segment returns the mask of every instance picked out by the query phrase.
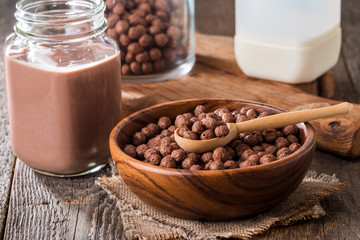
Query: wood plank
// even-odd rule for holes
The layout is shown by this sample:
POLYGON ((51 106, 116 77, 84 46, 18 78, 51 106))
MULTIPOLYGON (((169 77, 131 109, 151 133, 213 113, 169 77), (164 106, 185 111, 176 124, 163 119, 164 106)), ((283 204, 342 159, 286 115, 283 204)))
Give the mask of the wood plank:
POLYGON ((197 31, 207 34, 219 35, 223 35, 234 36, 235 30, 235 7, 234 0, 220 0, 222 1, 214 0, 195 0, 195 13, 196 19, 195 23, 197 31))
MULTIPOLYGON (((0 139, 0 143, 1 147, 0 152, 0 160, 1 164, 0 173, 0 239, 2 239, 6 222, 7 209, 10 193, 11 186, 11 182, 13 177, 14 166, 15 162, 12 156, 12 152, 10 142, 10 137, 7 133, 5 136, 0 139)), ((15 7, 12 1, 8 0, 9 1, 0 1, 0 57, 1 55, 0 64, 0 105, 2 114, 7 112, 4 94, 3 66, 2 60, 3 52, 3 44, 5 40, 6 36, 12 32, 12 27, 14 23, 14 18, 12 17, 15 7)), ((8 132, 8 118, 6 114, 0 116, 0 131, 4 132, 8 132)))
POLYGON ((357 93, 355 89, 353 87, 351 81, 350 76, 346 68, 346 65, 344 56, 342 52, 341 51, 340 57, 337 64, 333 69, 333 70, 335 77, 335 94, 334 99, 345 101, 360 102, 357 98, 357 93))
POLYGON ((317 79, 317 93, 316 95, 326 98, 333 98, 335 94, 335 84, 334 75, 333 71, 330 70, 324 74, 317 79))
POLYGON ((358 187, 360 183, 360 176, 357 171, 360 171, 360 162, 345 160, 324 152, 316 151, 313 161, 310 168, 320 173, 325 173, 329 175, 334 174, 346 184, 346 187, 332 196, 322 201, 322 205, 327 213, 326 216, 320 219, 301 222, 289 227, 283 227, 275 228, 259 236, 259 239, 358 239, 360 235, 360 217, 359 213, 360 207, 360 203, 356 199, 360 198, 358 187))
POLYGON ((122 233, 121 219, 113 201, 109 199, 105 191, 98 186, 94 184, 96 177, 111 172, 103 169, 99 174, 93 174, 88 176, 75 178, 57 178, 44 176, 34 172, 18 159, 16 166, 9 207, 7 222, 4 237, 6 239, 98 239, 120 238, 122 233))
POLYGON ((360 18, 360 1, 342 1, 342 25, 343 31, 342 46, 344 62, 345 67, 351 81, 351 86, 354 90, 356 96, 356 100, 360 102, 360 57, 360 24, 359 26, 360 18))

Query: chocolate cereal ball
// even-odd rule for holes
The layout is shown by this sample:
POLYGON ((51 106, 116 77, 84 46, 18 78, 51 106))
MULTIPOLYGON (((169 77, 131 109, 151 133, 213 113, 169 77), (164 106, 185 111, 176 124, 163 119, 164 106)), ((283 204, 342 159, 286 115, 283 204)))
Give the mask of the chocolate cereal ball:
POLYGON ((188 119, 184 116, 182 115, 180 115, 176 117, 175 122, 175 126, 179 128, 183 126, 185 126, 189 128, 191 127, 191 123, 189 119, 188 119))
POLYGON ((186 158, 182 161, 181 165, 183 169, 188 169, 188 171, 191 167, 191 166, 195 165, 195 161, 191 158, 186 158))
POLYGON ((176 129, 177 129, 175 125, 171 125, 168 129, 170 132, 174 133, 176 129))
POLYGON ((189 128, 185 126, 182 126, 180 127, 178 132, 179 136, 183 137, 185 132, 187 131, 191 131, 190 130, 189 128))
POLYGON ((253 154, 249 156, 245 161, 250 161, 256 163, 256 165, 259 164, 259 159, 260 159, 258 155, 257 154, 253 154))
POLYGON ((183 138, 194 140, 198 140, 199 139, 198 135, 194 132, 190 131, 185 131, 183 135, 183 138))
POLYGON ((201 121, 196 117, 192 117, 190 120, 191 124, 193 124, 197 121, 201 121))
POLYGON ((270 113, 266 112, 261 112, 258 116, 257 118, 260 118, 265 117, 270 115, 270 113))
POLYGON ((159 48, 151 48, 149 52, 151 60, 155 61, 160 59, 162 56, 162 54, 159 48))
POLYGON ((230 113, 224 113, 221 117, 223 122, 226 123, 232 123, 234 122, 234 118, 232 114, 230 113))
POLYGON ((145 151, 149 148, 148 147, 146 144, 143 144, 139 145, 136 149, 136 153, 139 158, 142 159, 144 158, 145 151))
POLYGON ((135 146, 128 144, 129 145, 125 145, 125 147, 123 149, 124 152, 128 155, 134 158, 136 158, 137 155, 135 146))
POLYGON ((228 153, 229 159, 229 160, 234 159, 236 157, 236 153, 233 148, 232 148, 228 146, 226 147, 225 148, 228 153))
POLYGON ((158 125, 161 129, 165 129, 169 128, 172 124, 172 122, 170 118, 168 117, 164 117, 166 116, 162 117, 159 119, 157 125, 158 123, 158 125))
POLYGON ((268 143, 272 143, 276 140, 277 136, 276 131, 275 129, 268 129, 263 131, 263 136, 266 142, 268 143))
POLYGON ((196 170, 203 170, 204 169, 201 165, 195 164, 196 165, 192 165, 189 170, 191 171, 196 170))
POLYGON ((277 158, 278 157, 282 155, 288 155, 292 153, 290 149, 288 147, 284 147, 280 149, 279 149, 276 154, 277 158))
POLYGON ((252 149, 254 152, 260 152, 265 150, 259 145, 254 146, 252 149))
POLYGON ((267 143, 262 143, 261 146, 264 150, 268 147, 272 145, 267 143))
POLYGON ((145 143, 146 141, 146 136, 141 132, 137 132, 133 135, 132 139, 132 143, 136 146, 138 146, 145 143))
POLYGON ((202 134, 201 132, 200 139, 201 140, 205 140, 215 138, 216 136, 213 130, 209 129, 207 130, 205 130, 202 134))
POLYGON ((151 155, 148 159, 146 159, 148 163, 152 164, 153 165, 159 165, 162 159, 162 157, 161 156, 157 154, 155 154, 151 155))
POLYGON ((248 135, 244 137, 244 143, 251 147, 252 147, 258 144, 258 141, 255 135, 248 135))
POLYGON ((164 129, 163 131, 162 129, 161 136, 165 137, 169 137, 173 134, 170 130, 166 129, 164 129))
POLYGON ((248 149, 244 151, 241 155, 240 159, 243 161, 245 161, 249 156, 254 154, 254 151, 252 149, 248 149))
POLYGON ((209 166, 215 161, 211 160, 205 164, 204 169, 205 170, 210 170, 209 167, 209 166))
POLYGON ((226 162, 224 161, 228 160, 229 156, 227 150, 223 147, 220 147, 216 148, 213 152, 213 160, 216 161, 221 161, 226 162))
POLYGON ((253 119, 257 118, 257 114, 255 110, 254 109, 250 109, 246 112, 246 117, 247 115, 248 119, 253 119))
POLYGON ((202 105, 199 105, 195 108, 194 113, 197 118, 201 113, 206 113, 207 111, 206 107, 202 105))
POLYGON ((292 143, 289 147, 290 151, 293 152, 297 151, 301 146, 299 143, 295 142, 296 143, 292 143))
POLYGON ((276 146, 272 145, 271 145, 265 148, 265 154, 270 154, 275 155, 278 149, 276 146))
POLYGON ((248 107, 244 107, 240 109, 240 114, 242 115, 246 115, 247 111, 251 109, 248 107))
POLYGON ((160 152, 156 149, 154 148, 151 148, 147 149, 144 153, 144 158, 147 160, 149 160, 152 155, 159 155, 160 157, 160 152))
POLYGON ((238 123, 242 122, 247 121, 249 120, 247 116, 245 115, 237 115, 235 119, 235 122, 238 123))
POLYGON ((167 136, 162 138, 161 137, 160 144, 160 145, 163 144, 169 144, 173 142, 174 141, 171 137, 167 136))
POLYGON ((202 155, 200 159, 201 162, 203 163, 207 163, 211 160, 213 160, 213 156, 212 152, 207 152, 203 154, 202 155))
POLYGON ((237 140, 233 140, 230 144, 230 147, 235 150, 238 145, 242 143, 242 141, 238 139, 237 140))
POLYGON ((299 141, 299 140, 296 136, 292 135, 288 135, 286 138, 289 142, 290 144, 294 143, 298 143, 299 141))
POLYGON ((221 126, 217 126, 214 131, 214 132, 217 138, 218 137, 224 137, 228 135, 229 133, 229 127, 228 129, 227 125, 219 125, 221 126))
POLYGON ((194 160, 195 163, 198 162, 198 161, 200 157, 200 155, 196 153, 190 153, 188 154, 187 154, 186 158, 190 158, 194 160))
POLYGON ((263 155, 260 159, 260 164, 264 164, 272 162, 276 160, 275 156, 271 154, 267 154, 263 155))
POLYGON ((163 157, 170 155, 174 149, 173 148, 171 144, 169 143, 161 143, 159 147, 159 151, 163 157))
POLYGON ((160 132, 160 128, 155 124, 154 123, 150 123, 146 126, 148 127, 142 128, 141 132, 148 138, 151 138, 158 134, 160 132))
POLYGON ((206 113, 206 117, 209 117, 214 119, 218 121, 219 119, 220 121, 220 119, 217 114, 210 112, 211 113, 206 113))
POLYGON ((215 129, 215 128, 217 125, 217 120, 213 119, 215 118, 210 117, 206 117, 206 118, 201 120, 201 122, 207 129, 211 129, 211 130, 215 129))
POLYGON ((175 160, 170 156, 167 156, 165 157, 161 160, 160 165, 162 167, 171 168, 175 168, 176 166, 175 160))
POLYGON ((224 164, 225 169, 233 169, 237 167, 238 166, 236 162, 232 160, 227 160, 224 164))
POLYGON ((299 130, 297 126, 295 125, 288 125, 290 126, 286 126, 282 129, 282 133, 286 136, 291 135, 297 135, 299 130))
POLYGON ((186 156, 186 152, 182 149, 175 149, 177 150, 173 150, 171 154, 171 156, 175 161, 176 162, 180 162, 184 160, 186 156))
POLYGON ((242 168, 254 166, 258 165, 256 162, 252 161, 246 161, 248 160, 241 162, 239 164, 239 168, 242 168))
POLYGON ((192 131, 198 134, 200 134, 205 130, 205 126, 202 124, 200 120, 196 121, 195 121, 192 126, 192 131))
POLYGON ((275 142, 275 146, 279 149, 283 148, 284 147, 288 147, 290 145, 288 141, 288 140, 283 137, 278 137, 275 142))
POLYGON ((206 113, 202 112, 204 113, 200 113, 197 117, 200 121, 203 119, 205 119, 207 117, 206 113))
POLYGON ((194 117, 191 113, 184 113, 183 116, 189 120, 194 117))
POLYGON ((251 148, 247 145, 242 143, 238 145, 235 150, 238 156, 241 157, 242 153, 247 150, 251 148))
POLYGON ((263 151, 259 151, 258 153, 257 151, 257 155, 259 156, 260 159, 265 153, 263 151))
POLYGON ((214 161, 212 162, 211 162, 209 166, 209 170, 221 170, 225 169, 225 166, 223 162, 221 161, 214 161))

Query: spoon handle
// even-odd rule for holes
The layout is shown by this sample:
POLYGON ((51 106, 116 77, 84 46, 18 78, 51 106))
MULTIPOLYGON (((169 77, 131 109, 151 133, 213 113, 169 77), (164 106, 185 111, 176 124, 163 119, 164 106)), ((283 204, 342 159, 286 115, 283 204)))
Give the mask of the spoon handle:
POLYGON ((353 105, 347 102, 346 102, 335 105, 326 107, 289 112, 282 113, 268 116, 243 122, 236 123, 236 125, 238 132, 245 132, 265 130, 265 129, 283 127, 288 125, 295 124, 302 122, 305 122, 321 118, 337 115, 345 114, 349 113, 352 109, 353 105))

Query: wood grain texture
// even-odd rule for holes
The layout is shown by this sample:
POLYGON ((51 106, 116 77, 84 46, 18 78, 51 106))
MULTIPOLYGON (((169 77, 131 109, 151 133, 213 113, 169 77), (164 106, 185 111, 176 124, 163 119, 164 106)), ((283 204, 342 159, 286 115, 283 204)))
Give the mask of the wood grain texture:
POLYGON ((320 151, 316 151, 310 169, 316 169, 319 173, 322 172, 330 175, 334 174, 342 180, 346 185, 346 187, 333 196, 324 200, 321 203, 327 213, 325 217, 321 219, 300 222, 288 227, 283 227, 275 228, 255 238, 256 239, 359 239, 360 235, 360 217, 359 213, 360 207, 360 202, 355 199, 360 199, 360 195, 358 188, 360 181, 360 177, 358 173, 360 170, 360 166, 359 161, 355 161, 340 159, 337 157, 320 151))
MULTIPOLYGON (((327 214, 323 219, 300 222, 288 227, 275 228, 260 236, 256 236, 255 239, 360 239, 360 197, 359 193, 360 179, 360 161, 343 159, 328 153, 317 150, 310 168, 315 170, 319 173, 334 174, 346 184, 345 188, 328 199, 322 202, 327 214)), ((92 229, 87 232, 78 232, 76 236, 83 236, 76 239, 122 239, 122 229, 118 210, 113 202, 103 191, 99 191, 98 205, 91 207, 83 207, 79 216, 95 216, 88 220, 81 220, 83 228, 75 228, 75 232, 85 228, 92 229), (86 236, 91 232, 90 238, 86 236)), ((234 19, 232 8, 233 0, 196 0, 196 22, 197 30, 209 34, 223 34, 231 36, 235 30, 231 19, 234 19), (208 14, 205 9, 212 9, 213 15, 208 14)), ((359 93, 355 91, 354 83, 360 83, 360 76, 349 70, 350 60, 359 65, 360 57, 351 56, 352 47, 358 46, 349 46, 346 54, 344 54, 344 46, 338 63, 333 69, 335 80, 335 99, 342 101, 350 101, 360 103, 358 97, 359 93)), ((29 218, 36 219, 44 219, 48 214, 50 207, 35 211, 27 210, 24 214, 21 210, 25 209, 12 204, 8 212, 8 218, 17 221, 5 221, 9 229, 18 227, 22 230, 13 230, 6 235, 11 239, 15 239, 11 234, 16 231, 20 239, 32 239, 26 234, 42 231, 42 236, 48 236, 48 232, 52 232, 53 224, 50 218, 43 227, 38 224, 32 225, 35 220, 30 221, 29 218)), ((27 175, 30 170, 22 164, 18 164, 15 169, 18 183, 16 193, 11 192, 12 201, 17 202, 19 197, 25 197, 21 202, 31 202, 40 200, 38 192, 43 190, 37 188, 39 179, 34 174, 27 175), (26 185, 28 188, 25 195, 19 194, 24 191, 26 185)), ((343 43, 348 37, 347 31, 359 31, 360 27, 359 21, 360 9, 358 0, 342 0, 342 9, 343 43)), ((11 0, 0 0, 0 55, 2 55, 2 40, 7 34, 11 33, 14 21, 13 17, 15 1, 11 0)), ((7 192, 2 190, 9 187, 10 180, 6 172, 11 172, 11 166, 2 161, 2 167, 0 173, 3 177, 0 184, 0 193, 7 192)), ((66 192, 69 187, 67 180, 55 179, 59 184, 52 186, 47 186, 51 191, 66 192), (58 188, 53 191, 53 187, 58 188)), ((127 85, 126 90, 131 94, 134 100, 140 98, 136 90, 127 85)), ((68 225, 67 221, 58 221, 55 228, 60 231, 68 225)), ((135 103, 127 103, 133 111, 147 106, 148 102, 140 107, 135 103)), ((73 235, 69 234, 64 238, 54 236, 50 239, 73 239, 73 235)), ((5 193, 1 198, 1 203, 6 203, 8 197, 5 193)), ((353 34, 353 39, 359 42, 360 35, 353 34)), ((147 99, 152 104, 156 103, 150 95, 147 99)), ((60 207, 68 210, 68 205, 64 204, 60 207)), ((70 215, 77 215, 77 211, 70 211, 70 215)), ((73 219, 77 216, 68 216, 73 219)), ((219 50, 219 55, 223 53, 219 50)))
POLYGON ((251 102, 235 100, 224 100, 201 99, 190 101, 186 100, 162 104, 144 109, 122 120, 113 130, 110 137, 110 148, 112 157, 121 176, 125 183, 141 200, 159 211, 176 217, 206 220, 226 220, 258 213, 274 206, 288 197, 297 187, 301 182, 305 175, 311 162, 313 152, 315 148, 315 131, 310 125, 299 124, 302 147, 288 157, 266 164, 245 168, 211 171, 191 171, 180 169, 165 168, 148 164, 130 157, 120 149, 125 145, 131 143, 131 136, 148 123, 155 122, 165 114, 174 120, 177 115, 187 112, 192 112, 197 105, 203 105, 210 111, 220 108, 226 108, 234 110, 246 107, 254 108, 259 112, 267 111, 271 114, 282 112, 281 110, 262 104, 251 102))
POLYGON ((342 18, 343 24, 342 23, 343 30, 343 34, 342 45, 343 55, 346 60, 345 65, 348 75, 351 81, 351 86, 354 90, 356 96, 354 97, 358 103, 360 100, 360 57, 359 59, 360 51, 360 29, 359 25, 360 21, 360 1, 343 1, 343 9, 347 9, 349 11, 343 10, 342 14, 342 18))
POLYGON ((220 0, 222 1, 214 0, 195 0, 195 15, 196 19, 195 23, 197 31, 208 34, 222 35, 226 35, 233 36, 235 33, 235 7, 234 0, 220 0))
MULTIPOLYGON (((106 240, 106 236, 120 237, 122 233, 121 229, 121 220, 113 202, 107 199, 107 194, 98 186, 94 184, 95 179, 95 175, 76 178, 54 178, 41 175, 34 172, 28 167, 18 160, 16 166, 16 170, 12 187, 12 194, 10 200, 6 227, 4 237, 6 239, 98 239, 102 238, 106 240)), ((106 173, 103 170, 101 174, 106 173)))

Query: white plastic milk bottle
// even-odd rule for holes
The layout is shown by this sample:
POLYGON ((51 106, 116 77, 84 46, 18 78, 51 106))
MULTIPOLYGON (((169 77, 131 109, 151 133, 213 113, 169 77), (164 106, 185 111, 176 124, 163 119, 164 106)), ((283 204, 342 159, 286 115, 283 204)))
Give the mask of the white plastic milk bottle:
POLYGON ((246 75, 253 77, 289 83, 301 83, 313 81, 335 65, 339 56, 341 44, 341 29, 340 25, 341 9, 341 0, 235 0, 236 16, 235 54, 238 65, 246 75))

